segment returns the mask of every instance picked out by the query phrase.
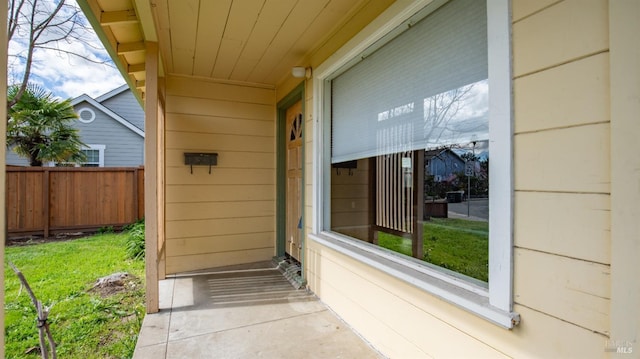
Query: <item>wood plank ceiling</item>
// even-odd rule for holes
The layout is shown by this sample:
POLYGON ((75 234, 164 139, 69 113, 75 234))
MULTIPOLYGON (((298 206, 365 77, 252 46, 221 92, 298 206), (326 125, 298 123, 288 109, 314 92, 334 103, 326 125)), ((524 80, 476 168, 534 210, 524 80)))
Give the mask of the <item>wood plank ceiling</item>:
POLYGON ((132 84, 144 92, 144 41, 158 41, 161 57, 162 73, 203 77, 228 81, 262 84, 275 86, 287 77, 293 66, 308 66, 311 57, 330 37, 336 35, 354 15, 373 3, 377 9, 381 8, 380 3, 391 4, 391 0, 126 0, 79 0, 87 4, 103 32, 103 41, 112 47, 112 56, 116 53, 121 69, 129 75, 132 84))

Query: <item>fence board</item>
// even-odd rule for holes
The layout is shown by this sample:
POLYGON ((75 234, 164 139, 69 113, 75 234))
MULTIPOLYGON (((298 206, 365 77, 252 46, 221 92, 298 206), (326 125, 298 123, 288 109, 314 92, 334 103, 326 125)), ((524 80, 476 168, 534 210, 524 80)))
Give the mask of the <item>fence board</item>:
POLYGON ((144 216, 144 168, 77 168, 65 167, 59 168, 37 167, 7 167, 6 193, 7 229, 7 236, 31 234, 41 235, 48 237, 50 233, 56 233, 70 231, 94 230, 109 226, 119 227, 136 221, 144 216))

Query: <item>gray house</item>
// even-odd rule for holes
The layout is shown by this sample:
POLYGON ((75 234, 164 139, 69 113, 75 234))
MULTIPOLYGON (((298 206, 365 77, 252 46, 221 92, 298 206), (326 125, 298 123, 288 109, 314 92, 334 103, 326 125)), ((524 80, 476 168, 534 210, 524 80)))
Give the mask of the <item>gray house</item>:
POLYGON ((462 172, 465 170, 465 160, 463 159, 456 153, 450 149, 438 149, 432 150, 425 151, 425 175, 429 175, 434 176, 434 182, 438 182, 445 181, 455 173, 462 172))
MULTIPOLYGON (((87 162, 82 166, 103 167, 136 167, 144 164, 144 111, 127 85, 123 85, 94 99, 88 95, 84 94, 71 101, 79 117, 75 124, 80 133, 81 139, 87 146, 83 150, 87 156, 87 162)), ((9 149, 6 160, 8 165, 28 166, 28 161, 9 149)), ((54 162, 48 165, 55 166, 54 162)))

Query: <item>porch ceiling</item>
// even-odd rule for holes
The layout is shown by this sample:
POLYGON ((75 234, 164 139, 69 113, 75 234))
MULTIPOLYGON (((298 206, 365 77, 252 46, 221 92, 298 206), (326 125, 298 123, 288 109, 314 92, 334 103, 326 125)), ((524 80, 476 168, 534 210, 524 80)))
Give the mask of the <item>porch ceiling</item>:
POLYGON ((354 14, 362 10, 368 5, 383 2, 389 4, 389 0, 153 0, 80 0, 78 1, 121 71, 127 78, 131 87, 137 87, 143 94, 145 78, 144 65, 145 60, 144 41, 158 41, 161 58, 160 75, 171 74, 205 77, 219 80, 263 84, 274 87, 288 76, 293 66, 308 66, 311 56, 332 36, 339 32, 354 14))

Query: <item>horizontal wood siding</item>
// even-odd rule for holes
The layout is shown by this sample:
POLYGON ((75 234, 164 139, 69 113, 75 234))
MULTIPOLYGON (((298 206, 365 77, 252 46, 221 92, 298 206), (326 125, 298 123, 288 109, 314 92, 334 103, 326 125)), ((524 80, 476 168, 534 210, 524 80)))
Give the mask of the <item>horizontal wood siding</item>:
POLYGON ((101 104, 108 108, 122 117, 140 129, 144 131, 144 110, 131 91, 132 90, 126 90, 101 102, 101 104))
POLYGON ((515 304, 514 310, 522 316, 522 322, 510 332, 475 315, 460 309, 404 282, 394 279, 378 270, 310 241, 307 256, 307 278, 313 291, 351 326, 385 355, 391 358, 474 358, 478 357, 553 358, 604 357, 604 338, 587 329, 522 305, 515 304))
POLYGON ((171 273, 267 260, 275 254, 275 90, 256 87, 224 84, 170 76, 166 82, 167 93, 166 120, 166 235, 167 273, 171 273), (209 175, 209 167, 195 166, 192 175, 190 166, 184 165, 184 152, 218 152, 218 162, 209 175))
POLYGON ((27 158, 19 156, 18 154, 13 151, 13 148, 7 148, 6 151, 6 163, 7 165, 18 166, 29 166, 29 161, 27 158))
MULTIPOLYGON (((530 8, 531 15, 522 17, 513 24, 515 122, 514 150, 515 184, 515 261, 514 297, 515 303, 575 327, 592 331, 593 340, 603 345, 609 334, 610 290, 610 112, 609 99, 608 2, 604 0, 566 0, 547 7, 530 8)), ((585 351, 584 343, 576 341, 574 351, 558 352, 558 356, 576 356, 578 352, 590 357, 596 353, 585 351)), ((514 9, 519 7, 525 1, 514 1, 514 9)), ((549 332, 549 336, 561 334, 549 332)))
MULTIPOLYGON (((604 0, 547 0, 543 1, 513 0, 514 122, 515 211, 514 216, 514 310, 521 315, 521 323, 511 330, 506 330, 374 268, 308 239, 305 269, 309 287, 350 325, 385 355, 392 358, 481 357, 606 357, 605 344, 609 338, 611 301, 610 136, 608 25, 608 2, 604 0)), ((319 179, 307 177, 307 214, 313 209, 311 186, 319 179)), ((305 162, 309 174, 313 165, 310 157, 305 162)), ((308 98, 307 107, 313 106, 313 98, 308 98)))
POLYGON ((57 168, 37 167, 17 168, 7 167, 7 229, 9 236, 15 235, 34 234, 45 235, 56 232, 86 230, 94 230, 108 226, 121 226, 132 223, 143 217, 144 193, 142 187, 144 172, 143 168, 57 168))

